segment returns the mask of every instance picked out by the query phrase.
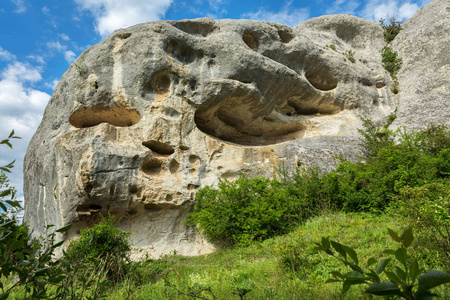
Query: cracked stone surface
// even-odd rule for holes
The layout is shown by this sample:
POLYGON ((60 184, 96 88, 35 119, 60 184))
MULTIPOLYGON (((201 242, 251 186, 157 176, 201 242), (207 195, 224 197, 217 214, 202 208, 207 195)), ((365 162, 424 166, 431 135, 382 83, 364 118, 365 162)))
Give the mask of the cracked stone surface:
POLYGON ((208 18, 192 20, 151 22, 116 31, 100 43, 84 51, 63 75, 47 107, 41 124, 30 144, 24 163, 26 208, 25 220, 29 222, 33 235, 41 234, 48 223, 58 226, 74 223, 67 237, 75 238, 80 230, 97 222, 101 213, 111 212, 121 218, 117 226, 132 233, 131 238, 135 257, 148 253, 152 258, 175 251, 183 255, 199 255, 215 250, 192 228, 183 223, 194 202, 196 190, 207 185, 216 185, 220 179, 235 180, 241 172, 250 176, 273 176, 281 165, 293 171, 299 161, 305 166, 315 165, 328 170, 337 165, 333 156, 340 155, 350 159, 359 155, 357 129, 361 127, 360 117, 364 115, 376 119, 384 118, 402 105, 402 99, 391 93, 392 80, 381 64, 380 49, 385 45, 382 29, 377 23, 347 15, 330 15, 312 19, 292 28, 280 24, 246 20, 215 20, 208 18))

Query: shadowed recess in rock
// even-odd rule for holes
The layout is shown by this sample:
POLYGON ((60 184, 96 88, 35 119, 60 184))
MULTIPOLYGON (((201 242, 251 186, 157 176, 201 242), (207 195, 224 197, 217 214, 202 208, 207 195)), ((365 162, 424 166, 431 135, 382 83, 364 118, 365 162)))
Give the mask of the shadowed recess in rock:
POLYGON ((154 152, 160 154, 165 155, 169 155, 174 153, 174 148, 171 146, 165 143, 160 142, 155 140, 152 140, 144 142, 143 141, 142 145, 148 148, 154 152))
POLYGON ((138 112, 133 109, 129 109, 121 107, 90 107, 86 108, 82 108, 73 113, 69 119, 70 124, 75 127, 80 128, 85 128, 92 127, 98 125, 102 123, 108 123, 112 125, 122 127, 126 127, 131 126, 138 123, 141 118, 138 112))

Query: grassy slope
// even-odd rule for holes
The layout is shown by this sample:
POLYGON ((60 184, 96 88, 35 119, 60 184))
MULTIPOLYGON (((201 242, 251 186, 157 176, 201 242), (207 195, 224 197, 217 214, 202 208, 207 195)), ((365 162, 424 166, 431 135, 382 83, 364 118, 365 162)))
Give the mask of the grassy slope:
MULTIPOLYGON (((327 284, 323 283, 330 277, 329 272, 342 268, 335 259, 313 250, 315 242, 319 241, 322 236, 328 236, 332 239, 352 247, 357 251, 361 262, 365 262, 370 257, 380 258, 384 249, 396 247, 387 233, 387 227, 399 231, 407 226, 400 220, 395 220, 387 215, 375 215, 359 213, 341 214, 326 214, 309 221, 290 234, 267 240, 261 243, 255 243, 248 247, 228 250, 220 250, 212 254, 199 257, 183 257, 171 255, 158 260, 141 263, 136 271, 143 280, 139 286, 133 281, 121 285, 112 290, 108 299, 124 299, 129 295, 131 299, 189 299, 188 297, 180 295, 175 289, 166 285, 165 281, 180 291, 188 293, 190 288, 210 288, 216 299, 239 299, 238 290, 251 289, 244 299, 361 299, 363 287, 352 287, 344 296, 341 292, 342 286, 338 283, 327 284), (282 258, 295 258, 296 265, 288 264, 282 268, 282 258), (296 267, 295 273, 288 270, 296 267)), ((213 299, 209 293, 203 292, 202 297, 213 299)), ((440 290, 441 295, 450 294, 450 290, 440 290)), ((430 269, 440 266, 422 266, 430 269)))

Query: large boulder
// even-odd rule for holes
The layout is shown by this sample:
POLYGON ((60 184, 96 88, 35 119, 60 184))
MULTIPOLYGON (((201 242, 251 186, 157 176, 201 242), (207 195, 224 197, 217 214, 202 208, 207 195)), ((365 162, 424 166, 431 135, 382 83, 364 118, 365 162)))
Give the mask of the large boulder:
POLYGON ((392 48, 398 52, 403 61, 401 68, 398 74, 400 90, 400 103, 397 113, 398 118, 393 125, 414 129, 422 128, 432 123, 450 125, 450 22, 450 0, 434 0, 417 11, 415 15, 409 19, 403 24, 403 28, 392 43, 392 48))
POLYGON ((192 20, 151 22, 116 31, 100 43, 84 51, 63 75, 47 107, 41 124, 31 142, 24 163, 26 208, 25 217, 34 235, 41 234, 49 223, 58 226, 74 223, 67 237, 76 237, 80 230, 98 221, 99 215, 109 212, 120 217, 119 227, 132 233, 131 239, 136 255, 147 253, 153 258, 175 250, 180 254, 193 256, 214 250, 193 228, 183 223, 194 202, 196 190, 207 185, 216 185, 220 179, 235 179, 242 173, 252 176, 274 176, 281 166, 292 171, 299 164, 330 170, 336 165, 335 155, 353 158, 361 154, 358 144, 357 129, 361 127, 361 115, 381 120, 402 104, 391 91, 392 80, 381 64, 380 49, 385 45, 382 27, 374 22, 347 15, 332 15, 311 19, 291 29, 280 24, 246 20, 215 20, 208 18, 192 20))

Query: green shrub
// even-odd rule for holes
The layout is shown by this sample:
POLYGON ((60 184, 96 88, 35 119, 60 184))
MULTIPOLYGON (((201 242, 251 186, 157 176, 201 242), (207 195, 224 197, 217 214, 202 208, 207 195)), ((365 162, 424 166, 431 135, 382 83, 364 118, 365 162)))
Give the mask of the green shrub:
POLYGON ((128 261, 131 248, 128 238, 130 233, 114 227, 116 219, 112 214, 102 218, 100 222, 92 227, 81 230, 79 239, 73 240, 69 245, 66 252, 66 256, 69 261, 75 264, 82 264, 87 267, 91 267, 102 263, 104 267, 108 272, 108 276, 111 280, 116 281, 121 279, 125 273, 126 264, 128 261))
POLYGON ((385 70, 389 72, 389 73, 393 79, 396 79, 396 75, 397 73, 400 69, 402 62, 402 58, 398 58, 398 53, 394 51, 390 48, 390 47, 387 46, 383 47, 381 51, 382 59, 382 63, 385 70))
POLYGON ((239 179, 233 182, 221 181, 217 190, 207 186, 197 192, 194 211, 189 214, 187 225, 197 225, 210 241, 226 246, 231 246, 236 244, 245 245, 254 240, 263 240, 273 236, 285 233, 300 221, 302 217, 302 210, 310 205, 298 200, 287 187, 292 187, 278 181, 261 178, 247 178, 242 175, 239 179))
POLYGON ((410 223, 423 233, 428 241, 430 250, 437 250, 441 253, 440 257, 444 259, 443 263, 449 267, 450 263, 450 180, 446 179, 447 180, 437 181, 417 187, 405 187, 400 191, 400 195, 396 197, 390 209, 393 213, 407 219, 410 223))
POLYGON ((377 296, 402 298, 411 300, 416 299, 431 299, 436 295, 431 292, 431 289, 450 282, 450 274, 446 272, 433 270, 419 276, 425 270, 420 267, 417 259, 413 259, 408 255, 407 250, 412 244, 414 238, 412 229, 408 228, 400 235, 390 229, 388 230, 391 237, 394 241, 400 244, 400 247, 394 250, 389 248, 382 253, 391 255, 393 258, 386 258, 378 261, 374 258, 369 258, 366 264, 361 264, 355 251, 349 247, 324 237, 320 243, 316 243, 316 250, 321 251, 335 258, 351 270, 347 273, 343 274, 337 271, 330 272, 333 278, 327 280, 327 283, 341 282, 345 294, 351 286, 364 284, 369 285, 365 291, 365 293, 377 296), (394 257, 396 261, 396 265, 391 264, 394 257))
POLYGON ((393 132, 380 123, 375 123, 369 120, 364 120, 364 128, 362 132, 362 142, 367 154, 365 161, 353 162, 342 159, 336 170, 330 174, 326 174, 324 178, 332 176, 338 179, 333 190, 330 191, 328 197, 333 206, 349 211, 383 211, 395 197, 399 195, 402 189, 407 186, 416 187, 448 177, 450 168, 448 143, 450 142, 450 129, 444 126, 431 126, 424 130, 409 132, 402 130, 393 132))
POLYGON ((397 21, 396 21, 395 17, 391 17, 386 24, 385 21, 387 20, 383 19, 383 18, 379 20, 379 24, 381 25, 384 31, 385 32, 383 32, 386 43, 390 43, 398 34, 402 29, 402 26, 401 26, 403 22, 397 21))

